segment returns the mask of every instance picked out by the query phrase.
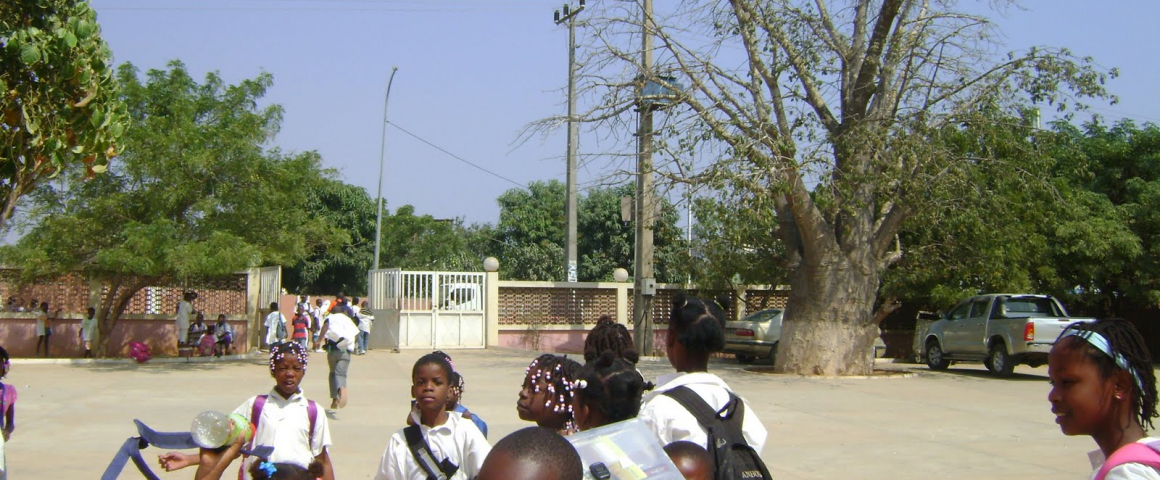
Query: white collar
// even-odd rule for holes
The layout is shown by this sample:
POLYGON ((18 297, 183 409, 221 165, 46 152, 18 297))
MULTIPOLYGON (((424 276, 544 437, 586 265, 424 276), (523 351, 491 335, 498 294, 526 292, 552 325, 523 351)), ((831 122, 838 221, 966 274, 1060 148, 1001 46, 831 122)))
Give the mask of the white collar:
POLYGON ((710 385, 719 387, 728 390, 729 388, 721 378, 708 372, 674 372, 668 374, 662 375, 657 378, 657 386, 653 391, 646 393, 642 401, 646 402, 664 392, 681 386, 690 385, 710 385))
POLYGON ((271 389, 268 395, 268 400, 272 400, 278 402, 278 404, 283 406, 294 403, 305 401, 302 389, 299 387, 298 391, 288 398, 283 397, 282 394, 277 391, 276 387, 271 389))
MULTIPOLYGON (((410 414, 411 418, 415 425, 419 425, 422 430, 427 432, 440 431, 445 430, 449 432, 453 432, 453 423, 457 423, 456 415, 453 415, 452 412, 448 412, 446 421, 442 424, 432 427, 422 424, 419 410, 417 408, 413 408, 410 414)), ((457 419, 463 419, 460 415, 457 419)))

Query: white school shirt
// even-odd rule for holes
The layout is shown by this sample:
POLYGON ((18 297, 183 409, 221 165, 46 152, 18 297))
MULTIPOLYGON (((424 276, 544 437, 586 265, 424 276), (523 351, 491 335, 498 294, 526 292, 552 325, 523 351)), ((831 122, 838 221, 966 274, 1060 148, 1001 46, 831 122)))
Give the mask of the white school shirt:
MULTIPOLYGON (((722 409, 729 400, 729 387, 725 382, 715 375, 705 372, 684 373, 677 372, 658 377, 657 382, 658 386, 652 391, 642 397, 643 405, 638 415, 653 431, 664 445, 677 441, 686 440, 707 448, 707 434, 695 417, 678 402, 662 393, 680 386, 688 386, 716 411, 722 409)), ((758 454, 762 452, 767 435, 765 427, 753 412, 748 401, 742 399, 745 405, 744 417, 742 423, 742 433, 746 441, 758 454)))
MULTIPOLYGON (((477 476, 491 447, 478 428, 471 421, 449 413, 444 424, 434 427, 422 425, 417 414, 412 412, 412 419, 420 428, 421 434, 427 442, 430 450, 436 461, 441 461, 446 458, 459 467, 456 473, 447 480, 467 480, 477 476)), ((384 452, 374 480, 427 480, 427 474, 417 463, 407 443, 402 429, 392 435, 384 452)))
MULTIPOLYGON (((1160 480, 1160 471, 1152 467, 1137 463, 1126 463, 1113 468, 1108 473, 1105 477, 1105 480, 1160 480)), ((1091 478, 1093 479, 1106 460, 1101 450, 1098 449, 1088 454, 1093 470, 1091 478)), ((1136 442, 1139 443, 1149 443, 1160 441, 1160 438, 1154 437, 1146 437, 1136 442)))
POLYGON ((91 318, 87 317, 86 313, 86 317, 82 320, 80 325, 81 333, 81 337, 82 341, 91 341, 93 337, 93 333, 96 326, 96 321, 95 316, 91 318))
POLYGON ((45 335, 46 331, 46 325, 48 321, 48 317, 47 313, 41 310, 37 310, 35 315, 37 315, 35 324, 37 336, 41 336, 45 335))
POLYGON ((284 325, 286 322, 284 316, 278 311, 272 311, 265 319, 264 325, 267 327, 267 332, 265 337, 267 345, 272 345, 280 340, 276 337, 278 321, 284 325))
MULTIPOLYGON (((300 391, 287 399, 282 397, 275 389, 271 389, 261 412, 261 416, 254 439, 254 445, 264 445, 273 447, 273 452, 268 460, 272 463, 290 463, 307 468, 312 461, 326 449, 332 445, 326 416, 322 406, 318 406, 313 437, 308 439, 310 424, 308 409, 308 401, 300 391)), ((254 423, 250 417, 255 397, 251 397, 233 411, 254 423)), ((249 456, 243 463, 244 480, 250 480, 249 467, 256 457, 249 456)))
POLYGON ((179 300, 177 312, 175 317, 176 323, 177 337, 180 343, 187 343, 188 339, 189 318, 193 311, 192 304, 184 299, 180 301, 179 300))

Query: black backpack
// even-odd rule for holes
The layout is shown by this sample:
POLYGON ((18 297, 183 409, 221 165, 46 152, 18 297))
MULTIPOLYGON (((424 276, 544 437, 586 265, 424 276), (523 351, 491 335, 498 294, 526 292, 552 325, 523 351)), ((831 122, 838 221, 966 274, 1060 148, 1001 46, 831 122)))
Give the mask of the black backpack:
POLYGON ((680 386, 663 393, 678 402, 695 417, 707 433, 707 443, 713 462, 714 480, 773 479, 758 453, 746 441, 742 432, 742 426, 745 410, 743 401, 730 391, 730 400, 720 411, 716 411, 694 391, 685 386, 680 386))

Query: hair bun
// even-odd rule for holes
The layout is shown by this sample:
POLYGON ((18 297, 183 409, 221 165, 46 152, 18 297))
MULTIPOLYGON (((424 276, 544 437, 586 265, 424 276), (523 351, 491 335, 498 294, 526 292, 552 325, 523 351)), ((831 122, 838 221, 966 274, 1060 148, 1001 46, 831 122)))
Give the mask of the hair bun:
POLYGON ((674 309, 679 309, 683 307, 687 302, 687 296, 686 292, 682 291, 674 295, 672 299, 672 305, 674 309))
POLYGON ((610 367, 614 363, 617 358, 617 356, 615 352, 611 350, 603 350, 600 354, 596 361, 596 367, 601 369, 610 367))

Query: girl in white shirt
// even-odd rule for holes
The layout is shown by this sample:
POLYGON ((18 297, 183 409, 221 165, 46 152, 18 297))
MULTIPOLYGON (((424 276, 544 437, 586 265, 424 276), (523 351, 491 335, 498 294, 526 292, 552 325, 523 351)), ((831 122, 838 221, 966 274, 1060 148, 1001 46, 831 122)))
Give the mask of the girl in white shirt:
MULTIPOLYGON (((681 386, 686 386, 699 396, 715 410, 719 411, 729 403, 731 390, 723 380, 707 371, 709 355, 724 348, 723 325, 727 317, 722 307, 715 301, 692 298, 686 299, 683 293, 673 298, 673 308, 666 340, 666 352, 669 362, 677 372, 658 377, 656 389, 643 397, 644 404, 638 416, 651 428, 662 443, 666 445, 676 441, 687 440, 707 448, 707 431, 679 402, 663 393, 681 386)), ((745 401, 745 407, 742 422, 742 433, 748 445, 760 454, 767 436, 765 428, 745 401)))
POLYGON ((1048 398, 1057 423, 1065 435, 1090 435, 1100 449, 1090 454, 1095 471, 1092 478, 1096 480, 1160 479, 1160 452, 1160 439, 1146 437, 1145 426, 1152 428, 1152 419, 1157 417, 1157 392, 1151 357, 1140 334, 1133 325, 1123 319, 1109 319, 1093 322, 1078 322, 1066 327, 1050 351, 1048 359, 1048 374, 1052 386, 1048 398))
POLYGON ((418 411, 411 414, 416 423, 397 432, 389 439, 374 480, 425 480, 442 472, 449 480, 468 480, 477 476, 491 448, 481 432, 469 419, 447 413, 446 407, 450 394, 450 375, 454 370, 446 355, 437 351, 423 356, 413 366, 411 395, 416 401, 418 411), (408 431, 418 434, 417 441, 426 451, 421 454, 425 460, 420 460, 412 452, 407 439, 408 431))
POLYGON ((620 357, 612 350, 604 350, 599 356, 586 364, 577 372, 573 390, 574 394, 573 415, 578 430, 583 431, 636 417, 641 407, 641 399, 644 391, 652 388, 652 384, 645 381, 632 363, 620 357))

